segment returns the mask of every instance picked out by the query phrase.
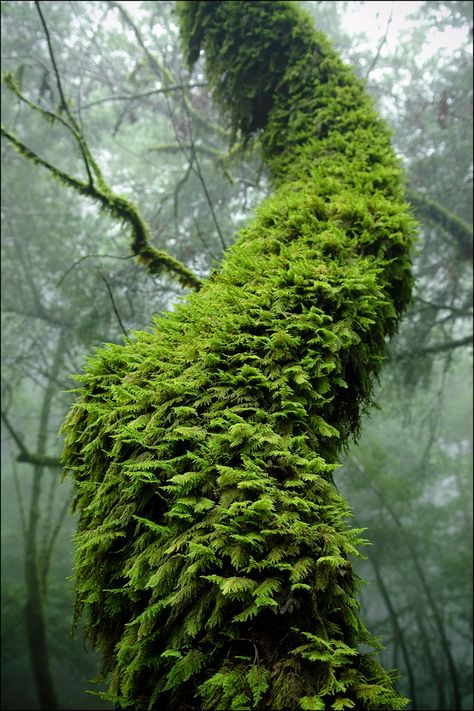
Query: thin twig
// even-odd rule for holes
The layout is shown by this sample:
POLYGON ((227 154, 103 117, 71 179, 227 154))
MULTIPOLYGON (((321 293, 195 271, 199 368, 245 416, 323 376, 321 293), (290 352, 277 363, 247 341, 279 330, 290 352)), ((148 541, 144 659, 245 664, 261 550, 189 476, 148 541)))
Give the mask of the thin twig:
POLYGON ((15 491, 17 499, 20 515, 21 528, 22 534, 24 541, 26 538, 26 517, 22 499, 18 476, 18 473, 15 460, 14 459, 12 463, 13 471, 13 478, 15 487, 15 491))
POLYGON ((376 54, 373 59, 366 73, 365 78, 367 81, 369 75, 376 65, 380 56, 381 51, 383 47, 386 42, 390 26, 393 18, 394 4, 393 0, 392 1, 391 9, 390 11, 390 15, 388 19, 386 28, 385 33, 378 47, 376 54))
POLYGON ((135 256, 132 254, 126 256, 106 254, 89 254, 81 257, 75 261, 73 263, 65 272, 57 283, 55 288, 58 288, 71 271, 82 262, 90 258, 110 258, 122 260, 127 260, 131 259, 135 256))
POLYGON ((86 169, 90 187, 94 183, 89 163, 89 157, 85 148, 83 139, 79 127, 71 113, 64 94, 60 76, 55 59, 49 32, 46 22, 41 10, 39 0, 35 0, 35 4, 45 33, 50 57, 56 78, 57 85, 61 103, 60 108, 64 110, 75 130, 76 137, 82 154, 86 169))
MULTIPOLYGON (((223 249, 225 251, 227 247, 215 213, 214 206, 208 191, 207 186, 202 173, 197 155, 197 153, 191 126, 189 126, 189 137, 190 145, 188 146, 182 141, 175 126, 175 122, 173 120, 173 128, 175 135, 177 141, 192 170, 197 176, 202 186, 206 200, 209 206, 212 218, 223 249), (187 148, 189 146, 191 155, 188 157, 187 148)), ((184 102, 183 105, 188 119, 191 123, 191 117, 184 102)))
POLYGON ((196 167, 192 169, 197 175, 200 181, 210 209, 212 216, 223 250, 225 251, 227 247, 215 213, 214 206, 209 194, 206 183, 204 179, 197 155, 192 136, 192 132, 190 130, 190 136, 192 144, 192 154, 196 167))
POLYGON ((202 233, 198 223, 194 216, 195 215, 192 215, 192 219, 196 230, 196 232, 200 240, 201 241, 210 257, 216 261, 218 261, 216 257, 212 252, 202 233))
POLYGON ((176 183, 174 191, 173 202, 173 212, 176 222, 178 218, 178 200, 181 189, 187 181, 192 171, 192 166, 190 162, 183 177, 176 183))
POLYGON ((104 274, 97 268, 97 271, 103 280, 105 282, 113 308, 118 321, 123 332, 127 338, 128 334, 124 326, 115 302, 112 290, 108 281, 104 274))
POLYGON ((41 9, 40 5, 39 0, 35 0, 35 4, 45 33, 49 52, 56 78, 57 86, 61 101, 61 108, 65 110, 66 113, 70 113, 69 112, 68 106, 64 95, 60 78, 51 42, 49 31, 43 15, 41 9))
POLYGON ((104 98, 95 100, 81 106, 81 111, 92 107, 96 105, 108 102, 121 101, 130 101, 158 94, 167 93, 177 91, 181 91, 187 88, 200 87, 207 86, 207 83, 193 83, 195 84, 181 85, 177 85, 171 86, 136 94, 128 95, 121 95, 105 97, 104 98))
POLYGON ((7 429, 15 442, 19 450, 21 455, 25 456, 29 456, 29 453, 22 439, 15 430, 5 412, 2 409, 1 416, 7 429))

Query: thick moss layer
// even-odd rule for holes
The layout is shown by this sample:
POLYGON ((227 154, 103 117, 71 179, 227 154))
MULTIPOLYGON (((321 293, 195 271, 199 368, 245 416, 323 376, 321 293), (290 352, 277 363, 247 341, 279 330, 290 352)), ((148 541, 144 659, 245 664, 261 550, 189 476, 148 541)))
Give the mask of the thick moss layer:
POLYGON ((385 125, 378 119, 362 85, 293 2, 179 2, 179 15, 190 64, 205 50, 208 77, 236 132, 249 139, 257 133, 276 188, 227 254, 221 271, 168 315, 156 319, 152 333, 137 332, 125 345, 103 347, 88 361, 79 398, 65 422, 65 464, 75 483, 75 509, 80 513, 76 547, 77 614, 87 609, 89 640, 103 652, 104 672, 110 672, 109 698, 120 708, 149 709, 399 709, 406 703, 394 690, 391 675, 359 647, 370 640, 357 612, 356 579, 349 558, 356 555, 360 532, 348 526, 349 509, 332 484, 332 473, 349 436, 357 433, 361 411, 370 403, 373 383, 383 361, 387 336, 392 335, 411 291, 410 258, 413 223, 403 199, 400 172, 385 125))

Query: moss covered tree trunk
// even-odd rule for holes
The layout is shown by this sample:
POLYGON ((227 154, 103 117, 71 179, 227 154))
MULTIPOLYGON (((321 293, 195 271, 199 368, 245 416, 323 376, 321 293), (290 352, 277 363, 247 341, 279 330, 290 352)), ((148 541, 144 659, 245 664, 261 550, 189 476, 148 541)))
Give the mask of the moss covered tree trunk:
POLYGON ((331 481, 341 450, 358 430, 360 414, 370 403, 373 383, 383 361, 387 337, 393 334, 411 291, 409 250, 414 226, 403 198, 400 170, 390 145, 389 132, 351 69, 340 62, 327 40, 293 2, 178 2, 183 41, 191 65, 204 49, 208 79, 238 138, 251 143, 256 136, 275 189, 229 251, 220 271, 171 313, 156 320, 151 333, 138 333, 122 346, 111 345, 96 351, 81 378, 83 388, 65 423, 65 464, 75 482, 75 507, 79 514, 76 562, 77 615, 86 608, 88 637, 103 653, 103 671, 111 676, 108 697, 118 708, 151 709, 398 709, 406 704, 393 687, 393 678, 365 651, 370 639, 358 613, 357 580, 349 560, 358 553, 361 532, 348 526, 349 508, 331 481))

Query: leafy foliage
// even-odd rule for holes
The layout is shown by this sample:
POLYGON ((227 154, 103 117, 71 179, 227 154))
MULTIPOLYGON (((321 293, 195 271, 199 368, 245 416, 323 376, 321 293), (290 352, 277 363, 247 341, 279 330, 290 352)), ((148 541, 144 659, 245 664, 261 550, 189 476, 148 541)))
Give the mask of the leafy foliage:
POLYGON ((390 147, 388 131, 352 70, 340 62, 327 40, 292 2, 183 2, 177 7, 190 63, 205 50, 208 77, 238 136, 249 142, 257 132, 275 189, 229 250, 221 269, 173 312, 156 320, 153 332, 137 332, 125 344, 102 347, 89 359, 77 400, 66 419, 64 462, 75 483, 75 509, 80 513, 76 550, 77 615, 87 608, 89 640, 103 652, 103 672, 111 674, 108 698, 120 708, 155 708, 158 703, 178 708, 254 709, 261 708, 402 708, 406 701, 393 689, 393 677, 358 646, 373 644, 358 614, 357 579, 348 558, 358 555, 362 530, 348 527, 349 508, 332 483, 332 473, 349 436, 357 434, 361 414, 371 402, 374 381, 383 362, 387 337, 394 333, 411 291, 410 250, 415 225, 403 200, 400 169, 390 147))

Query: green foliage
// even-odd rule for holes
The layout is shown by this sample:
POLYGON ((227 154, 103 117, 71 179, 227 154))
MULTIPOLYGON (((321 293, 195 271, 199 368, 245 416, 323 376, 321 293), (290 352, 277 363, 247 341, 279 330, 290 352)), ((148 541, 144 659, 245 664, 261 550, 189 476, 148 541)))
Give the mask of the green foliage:
POLYGON ((178 7, 183 36, 191 63, 204 48, 209 79, 236 132, 249 141, 257 131, 275 190, 228 251, 221 270, 171 313, 156 320, 152 333, 138 332, 123 345, 100 348, 87 364, 78 398, 65 423, 64 463, 75 483, 74 506, 80 517, 76 553, 77 615, 87 608, 89 640, 102 651, 104 673, 110 673, 109 698, 120 708, 188 707, 209 709, 308 708, 402 709, 406 701, 394 689, 392 676, 359 647, 364 643, 375 646, 359 617, 356 596, 358 581, 348 558, 359 555, 361 530, 348 527, 349 508, 331 482, 341 450, 358 430, 361 414, 371 402, 373 385, 384 358, 387 337, 394 333, 411 291, 410 254, 414 225, 403 199, 400 170, 390 146, 388 132, 352 71, 340 62, 327 41, 291 2, 182 2, 178 7))

